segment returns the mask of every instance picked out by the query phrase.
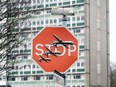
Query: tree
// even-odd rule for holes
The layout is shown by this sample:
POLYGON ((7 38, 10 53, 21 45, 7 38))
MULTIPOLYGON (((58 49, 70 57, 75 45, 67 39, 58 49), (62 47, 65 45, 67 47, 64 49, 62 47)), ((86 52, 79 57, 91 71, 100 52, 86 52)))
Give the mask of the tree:
POLYGON ((111 84, 110 82, 111 86, 112 87, 116 87, 116 63, 111 63, 110 68, 110 78, 111 84))
POLYGON ((22 55, 24 54, 12 54, 12 50, 16 48, 24 39, 25 38, 21 39, 20 39, 22 31, 21 33, 21 31, 17 32, 16 31, 20 29, 25 21, 30 17, 28 10, 28 9, 24 11, 22 10, 22 6, 25 7, 23 6, 27 7, 30 2, 30 0, 0 0, 0 75, 2 75, 5 71, 5 73, 11 71, 9 70, 15 69, 14 64, 17 62, 15 61, 17 57, 22 55))

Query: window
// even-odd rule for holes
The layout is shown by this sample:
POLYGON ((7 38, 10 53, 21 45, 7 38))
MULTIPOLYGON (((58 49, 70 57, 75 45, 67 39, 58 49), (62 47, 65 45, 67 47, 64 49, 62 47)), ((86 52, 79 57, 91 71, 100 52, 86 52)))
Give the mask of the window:
POLYGON ((49 76, 49 80, 52 80, 53 78, 53 76, 49 76))
POLYGON ((80 29, 75 29, 74 33, 79 33, 80 31, 80 29))
POLYGON ((11 77, 7 77, 7 79, 8 81, 12 81, 11 77))
POLYGON ((8 81, 15 81, 15 77, 8 77, 8 81))
POLYGON ((72 72, 75 72, 77 70, 73 69, 72 68, 72 72))
POLYGON ((41 21, 41 24, 43 24, 43 21, 41 21))
POLYGON ((81 16, 81 20, 84 20, 84 16, 81 16))
POLYGON ((40 3, 40 0, 37 0, 37 3, 40 3))
POLYGON ((18 66, 16 66, 16 69, 18 69, 18 66))
POLYGON ((35 26, 34 28, 33 26, 33 30, 36 30, 35 26))
POLYGON ((73 16, 72 21, 75 21, 75 17, 74 18, 73 16))
POLYGON ((70 72, 70 70, 67 71, 70 72))
POLYGON ((12 81, 15 81, 15 77, 12 77, 12 81))
POLYGON ((33 3, 36 3, 36 0, 33 0, 33 3))
POLYGON ((26 69, 26 65, 25 64, 24 69, 26 69))
POLYGON ((81 20, 80 19, 80 17, 77 17, 77 21, 81 20))
POLYGON ((73 75, 73 79, 80 79, 81 77, 79 74, 77 75, 73 75))
POLYGON ((36 24, 34 20, 33 25, 35 25, 36 24))
POLYGON ((28 3, 31 4, 31 0, 28 0, 28 3))
POLYGON ((84 66, 84 62, 81 62, 81 66, 84 66))
POLYGON ((39 68, 39 66, 36 67, 39 68))
POLYGON ((86 86, 82 86, 80 87, 84 87, 86 86))
POLYGON ((24 48, 27 49, 27 44, 24 44, 24 48))
POLYGON ((39 11, 37 11, 33 13, 36 15, 42 13, 39 11))
POLYGON ((33 68, 35 68, 35 65, 33 65, 33 68))
POLYGON ((52 20, 50 20, 50 23, 52 23, 52 20))
POLYGON ((60 17, 59 22, 62 22, 62 19, 60 17))
POLYGON ((48 75, 50 76, 47 76, 47 80, 53 80, 53 76, 52 75, 48 75))
POLYGON ((48 0, 45 1, 48 2, 48 0))
POLYGON ((40 80, 40 76, 36 76, 35 75, 34 80, 40 80))
POLYGON ((80 65, 79 61, 77 64, 78 68, 80 65))
POLYGON ((31 26, 31 22, 29 20, 28 25, 31 26))
POLYGON ((26 75, 25 77, 21 77, 22 82, 23 81, 27 81, 28 79, 28 77, 26 75))
POLYGON ((54 19, 54 23, 57 23, 57 21, 58 20, 54 19))
POLYGON ((46 20, 46 24, 48 24, 48 20, 46 20))
POLYGON ((28 78, 26 77, 24 77, 24 81, 28 80, 28 78))
POLYGON ((68 16, 67 21, 70 21, 70 18, 68 16))
POLYGON ((24 33, 23 32, 22 37, 27 37, 27 35, 28 34, 24 33))
POLYGON ((37 23, 38 26, 40 24, 38 20, 37 23))
POLYGON ((51 13, 51 10, 47 10, 47 13, 51 13))

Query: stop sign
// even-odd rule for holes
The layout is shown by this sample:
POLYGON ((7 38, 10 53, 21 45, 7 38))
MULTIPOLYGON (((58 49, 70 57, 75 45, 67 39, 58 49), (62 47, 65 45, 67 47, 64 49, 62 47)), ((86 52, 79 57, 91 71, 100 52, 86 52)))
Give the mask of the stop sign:
POLYGON ((56 70, 60 72, 65 72, 78 58, 78 40, 64 27, 46 27, 34 37, 32 41, 32 57, 33 59, 44 71, 49 72, 54 72, 54 70, 56 70))

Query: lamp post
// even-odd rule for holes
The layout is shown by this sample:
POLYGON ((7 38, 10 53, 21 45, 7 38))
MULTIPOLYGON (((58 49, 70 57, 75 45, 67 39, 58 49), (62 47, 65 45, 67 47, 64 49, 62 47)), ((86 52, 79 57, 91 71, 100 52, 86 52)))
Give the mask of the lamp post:
MULTIPOLYGON (((67 16, 74 16, 75 12, 74 14, 74 9, 72 8, 54 8, 56 9, 52 9, 51 12, 52 15, 62 15, 62 18, 63 26, 68 26, 66 24, 67 20, 67 16)), ((62 74, 56 70, 54 70, 54 74, 55 73, 64 78, 64 87, 66 87, 66 73, 64 74, 62 74)))
POLYGON ((54 15, 62 15, 63 16, 62 20, 63 22, 63 26, 68 26, 66 25, 67 17, 68 16, 74 16, 74 9, 72 8, 55 8, 51 10, 51 14, 54 15))

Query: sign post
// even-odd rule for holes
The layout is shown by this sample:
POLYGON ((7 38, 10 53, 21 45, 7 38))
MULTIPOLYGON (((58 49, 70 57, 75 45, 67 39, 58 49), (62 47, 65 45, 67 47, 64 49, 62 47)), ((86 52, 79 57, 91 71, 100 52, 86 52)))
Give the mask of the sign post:
POLYGON ((54 87, 65 87, 65 77, 66 79, 65 75, 62 74, 56 70, 54 70, 54 87))

